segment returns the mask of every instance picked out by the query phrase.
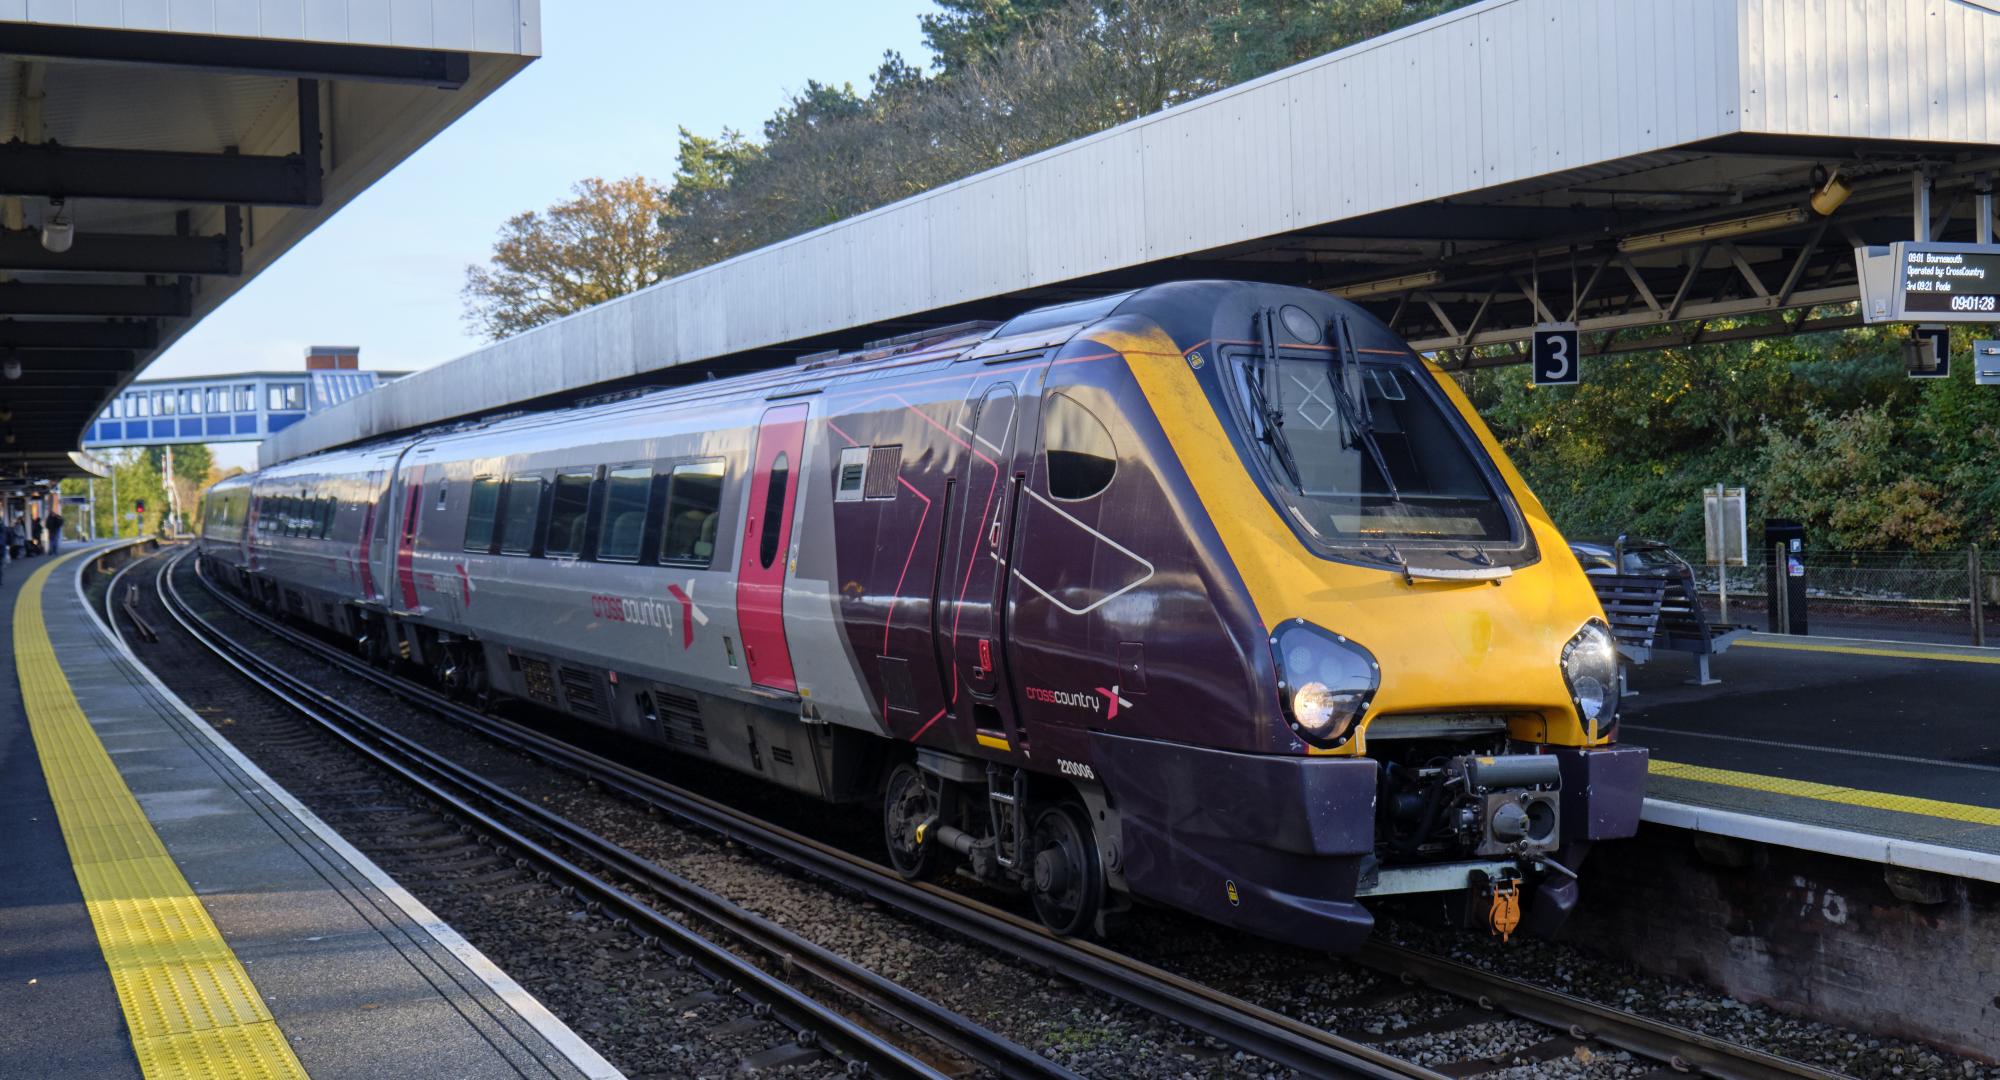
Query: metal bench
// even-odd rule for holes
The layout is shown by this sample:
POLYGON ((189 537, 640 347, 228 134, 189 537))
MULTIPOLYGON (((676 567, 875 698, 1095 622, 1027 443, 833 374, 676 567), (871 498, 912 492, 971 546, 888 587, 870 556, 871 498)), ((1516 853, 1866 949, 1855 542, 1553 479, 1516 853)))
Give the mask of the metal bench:
POLYGON ((1644 664, 1657 649, 1693 654, 1698 668, 1693 685, 1712 685, 1719 682, 1709 674, 1709 657, 1723 651, 1750 628, 1710 622, 1687 576, 1590 574, 1590 580, 1603 607, 1620 652, 1630 664, 1644 664))

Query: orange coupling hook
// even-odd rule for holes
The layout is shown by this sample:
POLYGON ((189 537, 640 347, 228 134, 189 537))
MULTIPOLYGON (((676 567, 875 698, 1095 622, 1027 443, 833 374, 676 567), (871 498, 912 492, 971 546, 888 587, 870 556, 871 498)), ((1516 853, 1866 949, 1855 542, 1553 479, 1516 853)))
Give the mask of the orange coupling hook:
POLYGON ((1519 879, 1511 877, 1499 877, 1492 882, 1488 915, 1489 930, 1507 942, 1521 922, 1519 879))

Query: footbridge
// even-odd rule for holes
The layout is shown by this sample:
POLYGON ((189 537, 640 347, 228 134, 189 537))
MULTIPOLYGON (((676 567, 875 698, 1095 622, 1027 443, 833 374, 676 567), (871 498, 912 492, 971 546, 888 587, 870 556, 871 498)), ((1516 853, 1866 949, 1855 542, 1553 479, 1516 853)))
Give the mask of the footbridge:
POLYGON ((1856 248, 1913 240, 1989 240, 2000 137, 2000 5, 1984 0, 1489 0, 681 277, 490 346, 298 423, 263 444, 265 462, 443 421, 619 388, 792 362, 800 354, 1180 277, 1276 280, 1336 292, 1371 307, 1416 345, 1454 366, 1516 362, 1535 324, 1577 323, 1585 355, 1856 325, 1856 248))

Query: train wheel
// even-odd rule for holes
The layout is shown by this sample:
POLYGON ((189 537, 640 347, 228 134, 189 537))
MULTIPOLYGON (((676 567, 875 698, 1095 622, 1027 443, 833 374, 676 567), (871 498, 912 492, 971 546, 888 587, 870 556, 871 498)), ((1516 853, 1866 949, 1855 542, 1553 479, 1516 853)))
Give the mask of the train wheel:
POLYGON ((886 844, 891 865, 900 876, 910 880, 920 880, 935 877, 941 861, 937 844, 924 842, 918 835, 919 828, 936 828, 940 809, 937 797, 925 780, 923 773, 913 764, 904 761, 893 769, 885 787, 883 818, 886 844))
POLYGON ((1081 808, 1069 803, 1059 803, 1040 812, 1035 821, 1030 848, 1032 854, 1030 892, 1035 909, 1042 922, 1060 936, 1074 936, 1094 929, 1102 903, 1105 889, 1103 870, 1089 819, 1081 808))

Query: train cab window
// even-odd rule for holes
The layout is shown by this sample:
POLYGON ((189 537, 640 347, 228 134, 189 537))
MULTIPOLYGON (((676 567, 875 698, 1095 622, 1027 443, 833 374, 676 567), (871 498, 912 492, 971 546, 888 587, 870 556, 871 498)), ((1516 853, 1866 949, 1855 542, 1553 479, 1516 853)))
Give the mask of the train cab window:
POLYGON ((611 468, 607 476, 604 500, 600 515, 597 557, 601 561, 636 562, 640 556, 645 522, 649 506, 651 479, 650 467, 611 468))
POLYGON ((532 553, 540 506, 541 491, 545 482, 542 477, 512 477, 507 483, 506 498, 501 530, 501 552, 508 554, 526 555, 532 553))
POLYGON ((466 551, 489 552, 492 548, 495 518, 500 492, 500 483, 495 477, 481 476, 473 480, 469 496, 466 529, 463 547, 466 551))
POLYGON ((708 566, 714 553, 725 467, 720 460, 676 466, 671 474, 660 558, 663 563, 708 566))
POLYGON ((594 479, 594 472, 560 473, 556 478, 553 492, 548 532, 544 545, 544 553, 553 556, 575 557, 581 553, 584 546, 591 486, 594 479))
POLYGON ((1043 432, 1049 493, 1056 499, 1077 500, 1093 497, 1108 487, 1116 471, 1116 451, 1110 435, 1100 420, 1086 408, 1063 394, 1055 393, 1048 396, 1043 415, 1043 432))

